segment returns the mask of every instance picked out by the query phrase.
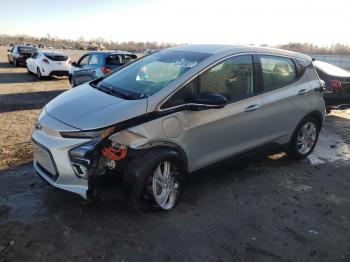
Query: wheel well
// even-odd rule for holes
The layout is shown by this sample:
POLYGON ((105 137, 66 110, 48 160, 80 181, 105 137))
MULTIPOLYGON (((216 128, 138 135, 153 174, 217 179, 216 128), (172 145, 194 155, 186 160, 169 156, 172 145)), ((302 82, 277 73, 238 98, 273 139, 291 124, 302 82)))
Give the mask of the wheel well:
POLYGON ((188 160, 187 156, 185 152, 182 148, 175 144, 167 142, 165 142, 161 144, 160 145, 159 142, 155 145, 149 144, 144 147, 144 149, 139 149, 142 150, 147 150, 166 149, 170 149, 174 150, 178 153, 181 158, 185 172, 186 171, 187 173, 188 169, 188 160))
POLYGON ((303 119, 307 118, 305 117, 310 117, 314 118, 317 122, 319 126, 319 129, 323 128, 322 127, 323 122, 323 118, 321 113, 317 111, 312 111, 314 112, 311 112, 304 117, 303 119))

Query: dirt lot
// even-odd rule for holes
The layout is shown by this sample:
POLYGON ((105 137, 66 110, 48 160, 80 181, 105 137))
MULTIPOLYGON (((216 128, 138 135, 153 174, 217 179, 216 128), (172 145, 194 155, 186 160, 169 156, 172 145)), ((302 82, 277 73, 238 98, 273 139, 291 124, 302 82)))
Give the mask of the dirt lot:
MULTIPOLYGON (((38 114, 43 105, 59 94, 70 88, 68 79, 66 77, 56 78, 52 78, 45 80, 37 80, 34 75, 28 74, 26 68, 22 67, 15 68, 7 62, 7 48, 0 47, 0 119, 1 123, 0 128, 0 170, 10 166, 14 166, 23 163, 29 162, 31 159, 32 151, 29 143, 31 130, 38 114)), ((75 50, 67 50, 66 53, 74 60, 78 59, 85 51, 75 50)))
POLYGON ((193 177, 187 185, 179 206, 170 212, 136 213, 115 197, 113 189, 101 201, 92 206, 85 206, 79 197, 57 191, 42 182, 34 173, 29 162, 32 158, 29 141, 32 126, 41 107, 48 101, 68 88, 68 79, 52 79, 45 81, 36 81, 34 77, 26 74, 25 68, 14 68, 6 64, 5 50, 0 50, 0 177, 0 261, 250 261, 350 261, 350 111, 334 112, 327 118, 315 151, 306 161, 294 161, 284 155, 262 156, 237 165, 226 165, 214 170, 208 170, 193 177))

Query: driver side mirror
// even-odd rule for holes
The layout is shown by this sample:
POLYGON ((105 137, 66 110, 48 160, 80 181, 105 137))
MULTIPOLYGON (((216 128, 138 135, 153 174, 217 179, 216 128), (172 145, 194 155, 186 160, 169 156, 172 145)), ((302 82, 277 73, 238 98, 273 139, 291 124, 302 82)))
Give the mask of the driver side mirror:
POLYGON ((190 107, 196 110, 211 109, 217 109, 222 108, 227 104, 228 100, 226 97, 220 94, 216 93, 202 93, 198 95, 195 98, 190 101, 188 101, 190 105, 190 107))
POLYGON ((7 49, 7 52, 11 52, 11 49, 7 49))
POLYGON ((77 64, 74 60, 72 63, 71 61, 71 66, 76 67, 77 65, 77 64))

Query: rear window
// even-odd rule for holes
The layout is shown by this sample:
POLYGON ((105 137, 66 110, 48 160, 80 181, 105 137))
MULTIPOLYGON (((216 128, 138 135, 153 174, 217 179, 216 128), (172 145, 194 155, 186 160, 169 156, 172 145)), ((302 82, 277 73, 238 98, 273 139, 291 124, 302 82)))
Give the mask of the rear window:
POLYGON ((33 53, 37 51, 37 49, 33 47, 18 47, 19 52, 22 53, 33 53))
POLYGON ((106 58, 106 64, 109 65, 123 65, 128 63, 136 59, 138 57, 135 55, 129 54, 131 55, 123 54, 113 54, 115 55, 110 55, 107 57, 106 58))
POLYGON ((296 70, 295 65, 291 59, 285 57, 262 55, 260 57, 262 69, 264 86, 264 91, 270 91, 286 86, 290 84, 296 80, 296 70))
POLYGON ((49 59, 53 61, 65 61, 69 58, 68 57, 62 54, 54 53, 44 53, 45 56, 49 59))

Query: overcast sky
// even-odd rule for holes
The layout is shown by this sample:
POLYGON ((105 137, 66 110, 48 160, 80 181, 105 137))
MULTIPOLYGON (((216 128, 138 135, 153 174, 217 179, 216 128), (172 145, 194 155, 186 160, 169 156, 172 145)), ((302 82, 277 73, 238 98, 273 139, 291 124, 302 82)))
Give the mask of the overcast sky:
POLYGON ((102 37, 108 40, 121 41, 152 41, 182 43, 253 44, 267 44, 272 45, 291 42, 307 42, 322 45, 329 45, 337 42, 350 44, 350 0, 293 0, 289 1, 265 0, 258 1, 246 0, 212 0, 208 1, 186 0, 118 0, 74 0, 67 1, 33 0, 29 1, 13 0, 1 1, 0 22, 0 34, 26 34, 36 36, 44 36, 49 33, 60 38, 76 39, 80 37, 87 39, 102 37))

